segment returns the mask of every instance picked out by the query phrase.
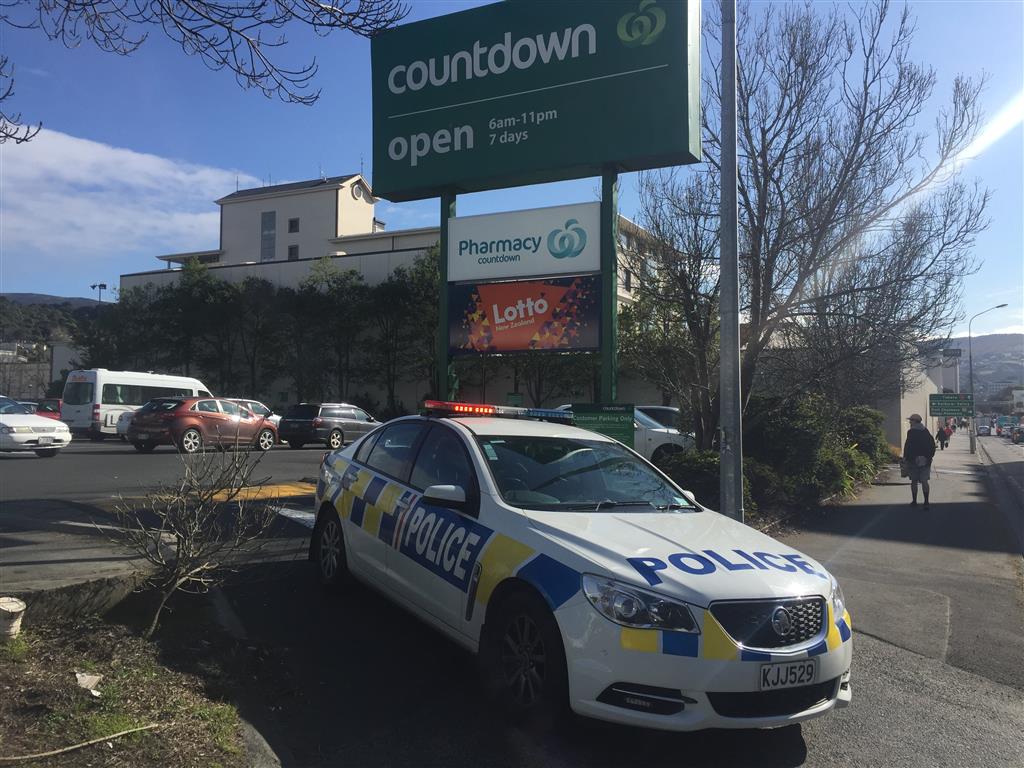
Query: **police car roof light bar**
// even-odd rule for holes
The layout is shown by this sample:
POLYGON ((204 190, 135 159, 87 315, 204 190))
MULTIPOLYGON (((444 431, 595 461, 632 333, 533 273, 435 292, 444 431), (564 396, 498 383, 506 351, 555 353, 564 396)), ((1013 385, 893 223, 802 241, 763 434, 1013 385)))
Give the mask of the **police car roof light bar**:
POLYGON ((572 423, 574 415, 570 412, 552 409, 515 407, 431 400, 425 400, 423 406, 426 413, 434 415, 461 416, 473 415, 480 416, 491 416, 507 418, 530 418, 567 423, 572 423))

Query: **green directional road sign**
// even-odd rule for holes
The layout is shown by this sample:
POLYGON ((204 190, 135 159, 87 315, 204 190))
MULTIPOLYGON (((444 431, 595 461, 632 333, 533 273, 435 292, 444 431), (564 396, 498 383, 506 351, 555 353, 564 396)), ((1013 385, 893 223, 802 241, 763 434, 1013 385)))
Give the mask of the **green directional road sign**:
POLYGON ((596 432, 617 440, 630 448, 634 448, 634 404, 573 404, 572 409, 575 425, 581 428, 596 432))
POLYGON ((933 417, 974 417, 974 402, 972 394, 961 394, 946 393, 929 395, 929 415, 933 417))

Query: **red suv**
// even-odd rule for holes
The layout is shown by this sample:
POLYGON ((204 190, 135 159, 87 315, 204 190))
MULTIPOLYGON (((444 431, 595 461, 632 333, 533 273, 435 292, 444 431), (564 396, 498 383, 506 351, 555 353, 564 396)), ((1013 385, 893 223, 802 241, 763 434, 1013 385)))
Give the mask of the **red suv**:
POLYGON ((201 451, 205 445, 225 447, 231 445, 255 447, 262 451, 269 451, 277 441, 277 429, 265 417, 256 415, 246 408, 228 400, 212 398, 191 397, 187 398, 159 398, 151 400, 136 412, 127 431, 127 439, 139 452, 151 452, 157 445, 168 444, 177 446, 181 452, 191 454, 201 451))

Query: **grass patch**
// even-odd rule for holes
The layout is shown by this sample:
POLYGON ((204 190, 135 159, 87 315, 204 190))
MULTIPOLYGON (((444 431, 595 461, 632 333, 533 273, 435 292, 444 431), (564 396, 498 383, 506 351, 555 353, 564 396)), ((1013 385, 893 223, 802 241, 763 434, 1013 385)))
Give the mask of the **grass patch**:
POLYGON ((131 766, 137 768, 180 766, 239 768, 245 763, 238 713, 232 705, 209 697, 204 679, 161 665, 158 648, 122 627, 94 620, 77 624, 34 625, 30 639, 2 646, 0 660, 21 660, 15 664, 0 663, 0 690, 11 694, 0 696, 0 755, 8 757, 62 748, 154 723, 160 727, 77 750, 51 760, 34 762, 32 766, 131 766), (75 672, 101 675, 98 698, 78 685, 75 672))
POLYGON ((24 634, 22 634, 17 637, 8 639, 6 642, 0 642, 0 663, 23 663, 28 659, 30 651, 30 646, 24 634))

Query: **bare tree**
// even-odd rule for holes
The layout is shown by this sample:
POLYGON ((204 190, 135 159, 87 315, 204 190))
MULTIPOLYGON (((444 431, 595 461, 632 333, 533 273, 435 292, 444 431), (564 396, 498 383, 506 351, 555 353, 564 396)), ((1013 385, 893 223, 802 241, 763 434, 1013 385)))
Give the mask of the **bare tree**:
POLYGON ((145 634, 147 640, 155 632, 164 606, 175 592, 205 593, 220 583, 247 556, 258 550, 276 516, 273 500, 256 498, 265 481, 253 477, 261 458, 242 449, 217 453, 181 454, 183 472, 177 482, 162 484, 148 492, 140 502, 121 498, 114 510, 118 531, 111 539, 149 562, 152 570, 148 580, 160 597, 145 634))
POLYGON ((684 179, 676 171, 642 175, 640 183, 641 212, 640 221, 645 234, 633 239, 633 247, 624 249, 620 258, 637 277, 633 293, 636 302, 620 317, 620 337, 624 367, 634 370, 672 396, 694 416, 695 441, 699 447, 711 448, 717 421, 718 302, 719 272, 717 208, 708 207, 714 195, 714 180, 707 174, 691 175, 684 179))
MULTIPOLYGON (((804 356, 805 367, 793 385, 809 385, 839 359, 850 361, 885 344, 904 353, 931 335, 943 335, 958 318, 961 280, 976 268, 971 252, 976 234, 986 227, 987 192, 958 179, 958 164, 979 127, 978 95, 983 83, 959 77, 947 105, 939 108, 931 132, 922 128, 936 85, 933 71, 910 60, 915 23, 906 9, 894 14, 885 0, 850 8, 825 10, 821 5, 742 6, 738 15, 737 128, 739 148, 738 188, 742 290, 742 387, 749 398, 760 364, 779 349, 812 342, 828 354, 804 356)), ((720 18, 710 17, 705 32, 705 47, 712 55, 703 80, 703 128, 706 165, 693 173, 706 179, 699 205, 688 205, 683 194, 698 184, 695 180, 681 190, 665 185, 660 194, 705 216, 718 208, 720 70, 717 58, 720 18)), ((664 209, 653 203, 644 206, 645 218, 664 217, 664 209)), ((712 370, 715 361, 710 356, 702 363, 712 370)), ((681 318, 687 305, 677 305, 681 318)))
MULTIPOLYGON (((317 101, 321 91, 310 87, 319 67, 315 59, 292 66, 279 61, 276 53, 288 43, 283 31, 287 24, 305 24, 322 37, 338 30, 346 30, 367 38, 398 23, 409 12, 402 0, 241 0, 230 4, 208 0, 0 0, 0 22, 14 28, 40 30, 47 38, 73 49, 87 39, 103 51, 123 56, 134 53, 154 29, 171 39, 188 55, 198 55, 211 70, 229 69, 243 88, 253 88, 286 102, 310 105, 317 101)), ((20 114, 10 117, 0 112, 0 142, 10 139, 20 142, 29 140, 38 129, 20 127, 20 114)), ((0 105, 13 93, 6 56, 0 60, 0 105)))
MULTIPOLYGON (((0 145, 10 140, 17 144, 31 140, 41 129, 41 123, 35 126, 27 125, 22 125, 22 117, 20 113, 9 114, 0 108, 0 145)), ((12 97, 14 92, 14 74, 13 67, 7 56, 0 55, 0 105, 2 105, 12 97)))

